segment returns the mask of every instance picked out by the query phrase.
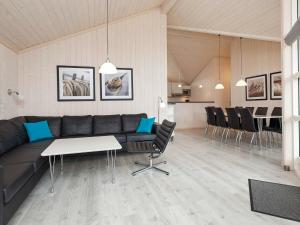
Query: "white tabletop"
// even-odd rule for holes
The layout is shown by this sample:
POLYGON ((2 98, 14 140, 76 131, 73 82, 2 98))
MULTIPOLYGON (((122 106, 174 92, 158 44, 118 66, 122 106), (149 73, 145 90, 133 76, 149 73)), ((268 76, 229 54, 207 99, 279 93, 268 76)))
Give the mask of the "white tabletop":
POLYGON ((276 118, 280 118, 279 119, 283 117, 281 116, 267 115, 253 115, 253 118, 262 119, 276 118))
POLYGON ((59 155, 74 154, 92 152, 96 152, 112 150, 120 150, 122 147, 114 136, 99 136, 95 137, 89 137, 75 138, 61 139, 57 139, 52 142, 50 146, 42 152, 41 156, 50 156, 59 155))

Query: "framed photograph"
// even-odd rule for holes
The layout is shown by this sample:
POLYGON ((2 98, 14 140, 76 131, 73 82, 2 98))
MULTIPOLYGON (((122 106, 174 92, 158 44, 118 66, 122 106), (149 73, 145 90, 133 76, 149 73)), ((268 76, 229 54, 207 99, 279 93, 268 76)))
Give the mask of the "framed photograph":
POLYGON ((57 97, 58 101, 95 101, 95 68, 93 67, 66 66, 63 65, 57 65, 57 97))
POLYGON ((275 73, 270 73, 270 99, 273 100, 281 100, 282 98, 282 84, 281 80, 282 74, 281 72, 273 72, 275 73))
POLYGON ((118 73, 113 75, 109 74, 100 74, 100 92, 101 100, 105 101, 120 100, 133 100, 133 69, 131 68, 117 68, 118 73))
POLYGON ((267 74, 263 74, 263 75, 248 77, 245 79, 247 84, 246 88, 245 86, 246 92, 246 101, 265 100, 267 100, 267 74))

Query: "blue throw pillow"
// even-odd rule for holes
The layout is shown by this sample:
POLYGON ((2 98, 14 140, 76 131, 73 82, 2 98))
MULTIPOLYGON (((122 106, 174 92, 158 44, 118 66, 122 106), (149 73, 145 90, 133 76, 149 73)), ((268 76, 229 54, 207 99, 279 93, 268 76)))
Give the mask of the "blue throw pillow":
POLYGON ((136 131, 138 133, 151 133, 152 129, 155 119, 155 117, 151 118, 143 118, 141 119, 138 127, 136 131))
POLYGON ((29 139, 30 142, 33 142, 41 140, 49 139, 53 138, 53 136, 51 132, 47 121, 39 121, 41 122, 29 123, 24 123, 29 139))

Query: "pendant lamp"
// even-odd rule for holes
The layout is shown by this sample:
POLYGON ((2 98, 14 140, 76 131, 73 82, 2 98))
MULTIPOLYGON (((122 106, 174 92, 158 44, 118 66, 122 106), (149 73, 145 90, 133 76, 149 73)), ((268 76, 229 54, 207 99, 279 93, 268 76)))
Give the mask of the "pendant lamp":
POLYGON ((219 35, 219 82, 216 84, 215 89, 218 90, 224 89, 224 86, 221 82, 220 75, 221 77, 221 42, 220 44, 221 40, 221 36, 219 33, 218 37, 219 35))
POLYGON ((106 20, 106 26, 107 42, 107 46, 106 44, 107 50, 107 57, 106 62, 102 64, 99 70, 99 73, 104 74, 117 74, 117 70, 115 65, 110 62, 109 57, 109 45, 108 28, 108 8, 109 10, 108 0, 107 1, 106 20))
POLYGON ((241 75, 241 79, 237 81, 236 86, 239 87, 243 87, 247 86, 247 85, 246 81, 242 78, 243 71, 242 70, 243 66, 242 62, 243 63, 242 47, 242 37, 240 37, 240 58, 241 56, 240 61, 241 69, 240 67, 241 75))

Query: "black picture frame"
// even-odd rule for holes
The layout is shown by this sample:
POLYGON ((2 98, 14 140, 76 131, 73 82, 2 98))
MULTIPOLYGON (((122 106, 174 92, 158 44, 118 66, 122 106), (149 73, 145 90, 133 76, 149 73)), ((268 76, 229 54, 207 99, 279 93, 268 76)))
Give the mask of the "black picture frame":
MULTIPOLYGON (((120 71, 129 71, 130 81, 128 81, 128 89, 129 95, 128 97, 116 96, 108 96, 104 95, 106 90, 105 88, 103 79, 105 79, 104 75, 100 73, 100 100, 103 101, 130 101, 134 100, 134 94, 133 77, 133 68, 124 68, 118 67, 117 70, 120 71)), ((112 76, 114 75, 109 75, 112 76)))
POLYGON ((260 74, 262 75, 250 76, 252 77, 247 77, 245 80, 247 84, 247 86, 245 88, 245 93, 246 101, 256 101, 267 100, 268 98, 267 81, 267 74, 260 74), (264 94, 265 94, 264 96, 260 98, 259 97, 255 97, 249 98, 248 95, 249 82, 252 80, 257 79, 259 78, 263 78, 264 82, 264 91, 265 89, 264 94))
POLYGON ((270 98, 272 100, 282 100, 282 73, 283 72, 280 71, 276 72, 270 73, 270 98), (281 93, 280 97, 274 97, 274 92, 273 94, 274 89, 273 84, 274 84, 273 82, 274 76, 278 76, 279 73, 280 75, 280 79, 281 93))
POLYGON ((57 65, 56 70, 57 68, 57 101, 61 102, 68 101, 66 102, 75 101, 95 101, 95 67, 85 66, 77 66, 61 65, 57 65), (63 93, 61 93, 62 88, 61 87, 63 79, 61 76, 60 71, 62 69, 70 69, 70 71, 76 69, 81 70, 83 69, 92 70, 92 78, 88 81, 92 81, 92 85, 90 87, 94 88, 92 89, 94 90, 90 90, 90 96, 84 97, 86 96, 63 96, 63 93))

